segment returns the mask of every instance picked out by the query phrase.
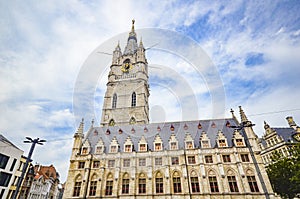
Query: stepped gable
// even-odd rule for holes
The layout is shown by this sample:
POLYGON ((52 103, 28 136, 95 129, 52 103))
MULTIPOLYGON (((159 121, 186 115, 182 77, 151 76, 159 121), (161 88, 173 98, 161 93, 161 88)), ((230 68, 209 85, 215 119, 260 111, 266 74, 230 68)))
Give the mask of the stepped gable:
POLYGON ((132 125, 120 126, 98 127, 91 127, 87 133, 86 138, 89 142, 91 147, 91 153, 95 153, 95 146, 100 138, 103 140, 105 148, 104 153, 108 153, 111 141, 115 136, 120 146, 119 151, 123 151, 124 144, 129 135, 131 139, 135 150, 138 151, 138 144, 142 136, 146 138, 148 145, 148 150, 154 151, 153 143, 156 135, 159 134, 163 142, 163 149, 169 150, 169 139, 172 133, 174 133, 178 141, 179 149, 183 149, 185 145, 185 135, 187 132, 190 133, 194 141, 195 148, 199 148, 199 141, 201 134, 205 131, 210 140, 210 143, 213 149, 215 146, 218 132, 220 129, 227 139, 228 147, 233 147, 232 140, 234 129, 228 126, 228 122, 233 126, 237 126, 236 120, 232 118, 227 119, 205 120, 188 121, 176 122, 158 123, 154 123, 145 125, 132 125), (162 129, 158 132, 158 126, 162 129), (198 128, 199 123, 201 124, 201 128, 198 128), (109 129, 109 134, 106 133, 107 129, 109 129), (121 135, 119 132, 120 128, 122 131, 121 135), (98 134, 92 133, 96 130, 98 134), (172 132, 171 127, 175 128, 172 132), (147 131, 144 130, 146 126, 147 131), (131 130, 134 129, 134 132, 131 130))

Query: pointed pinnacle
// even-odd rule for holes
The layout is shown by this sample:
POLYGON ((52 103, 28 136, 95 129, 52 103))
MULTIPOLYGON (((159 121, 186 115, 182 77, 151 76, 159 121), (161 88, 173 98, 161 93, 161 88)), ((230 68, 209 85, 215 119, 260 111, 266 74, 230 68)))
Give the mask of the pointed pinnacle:
POLYGON ((239 106, 241 119, 241 122, 247 122, 248 121, 247 117, 244 112, 241 106, 239 106))

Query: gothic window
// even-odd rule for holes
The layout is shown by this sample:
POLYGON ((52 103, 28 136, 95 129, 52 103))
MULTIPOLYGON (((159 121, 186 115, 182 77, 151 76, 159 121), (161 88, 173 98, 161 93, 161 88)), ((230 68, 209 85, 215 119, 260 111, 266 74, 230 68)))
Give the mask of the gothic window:
POLYGON ((216 176, 209 176, 209 179, 210 189, 212 193, 219 192, 218 184, 216 176))
POLYGON ((115 94, 113 95, 112 108, 115 109, 116 108, 117 100, 117 94, 115 94))
POLYGON ((74 198, 75 197, 78 197, 80 194, 81 182, 75 182, 73 193, 74 198))
POLYGON ((231 192, 239 192, 237 182, 235 176, 231 175, 230 175, 228 176, 227 177, 227 178, 229 186, 231 192))
POLYGON ((134 107, 136 106, 136 93, 134 92, 133 91, 132 96, 131 106, 134 107))
POLYGON ((130 159, 124 159, 123 162, 123 167, 130 167, 130 159))
POLYGON ((254 175, 247 175, 247 179, 251 192, 259 192, 259 188, 258 187, 257 182, 254 175))
POLYGON ((155 180, 155 187, 156 193, 163 193, 163 178, 161 174, 162 173, 157 173, 155 180))
POLYGON ((90 183, 90 187, 89 196, 95 196, 96 194, 97 185, 97 181, 91 181, 90 183))
POLYGON ((112 118, 109 123, 109 126, 115 126, 115 122, 112 118))
POLYGON ((111 179, 110 179, 106 181, 106 184, 105 195, 112 195, 113 184, 113 180, 111 179))
POLYGON ((188 156, 188 163, 191 164, 195 164, 196 163, 195 156, 188 156))
POLYGON ((146 159, 144 158, 140 158, 139 161, 139 166, 146 166, 146 159))
POLYGON ((174 165, 179 165, 179 157, 171 157, 171 164, 174 165))
POLYGON ((212 155, 206 155, 205 158, 205 162, 208 163, 213 163, 213 160, 212 155))
POLYGON ((124 175, 122 182, 122 194, 128 194, 129 192, 129 182, 130 180, 127 173, 125 174, 124 175))
POLYGON ((230 155, 222 155, 222 158, 224 163, 231 162, 230 155))
POLYGON ((174 193, 181 193, 181 180, 180 176, 178 172, 174 172, 173 177, 173 189, 174 193))
POLYGON ((136 121, 134 117, 131 117, 129 123, 130 124, 132 125, 136 123, 136 121))
POLYGON ((141 194, 146 193, 146 178, 144 174, 142 174, 139 176, 138 183, 138 193, 141 194))
POLYGON ((155 164, 156 166, 161 165, 162 165, 162 158, 155 158, 155 164))
POLYGON ((241 157, 242 162, 249 162, 250 160, 249 159, 249 155, 247 154, 242 154, 240 155, 241 157))
POLYGON ((94 161, 93 164, 93 168, 99 168, 100 164, 100 161, 94 161))
POLYGON ((192 192, 200 192, 200 190, 199 181, 197 176, 193 176, 195 177, 191 177, 191 182, 192 192))

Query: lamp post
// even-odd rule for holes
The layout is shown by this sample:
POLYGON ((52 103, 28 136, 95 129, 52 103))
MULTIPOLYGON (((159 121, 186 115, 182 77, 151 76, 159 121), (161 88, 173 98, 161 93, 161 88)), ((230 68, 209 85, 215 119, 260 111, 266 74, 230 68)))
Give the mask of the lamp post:
POLYGON ((33 139, 29 137, 26 137, 27 140, 24 141, 24 143, 31 143, 31 147, 27 158, 26 161, 25 166, 23 167, 21 175, 19 179, 18 180, 17 186, 12 198, 15 199, 18 197, 18 193, 20 188, 26 172, 28 165, 31 160, 31 157, 32 155, 36 144, 43 145, 43 142, 46 142, 46 140, 40 140, 39 138, 33 139))

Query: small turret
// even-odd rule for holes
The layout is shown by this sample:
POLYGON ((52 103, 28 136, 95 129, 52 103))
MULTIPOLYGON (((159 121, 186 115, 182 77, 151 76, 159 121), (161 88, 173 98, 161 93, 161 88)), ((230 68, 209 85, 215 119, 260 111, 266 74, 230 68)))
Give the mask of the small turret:
POLYGON ((145 49, 143 45, 142 39, 141 38, 139 46, 137 50, 137 62, 146 62, 145 53, 145 49))
POLYGON ((268 125, 266 121, 264 121, 264 123, 265 135, 268 135, 274 131, 270 128, 269 123, 268 125))
POLYGON ((288 121, 289 126, 295 130, 297 129, 297 125, 296 125, 295 121, 294 121, 292 116, 287 116, 289 117, 286 117, 287 122, 288 121))
POLYGON ((75 134, 74 135, 74 139, 72 152, 71 159, 74 159, 76 155, 80 152, 80 149, 82 145, 82 141, 84 137, 83 130, 84 132, 84 120, 82 117, 82 120, 75 134))
POLYGON ((113 52, 112 63, 113 64, 119 64, 119 59, 122 55, 121 49, 119 43, 118 44, 113 52))

